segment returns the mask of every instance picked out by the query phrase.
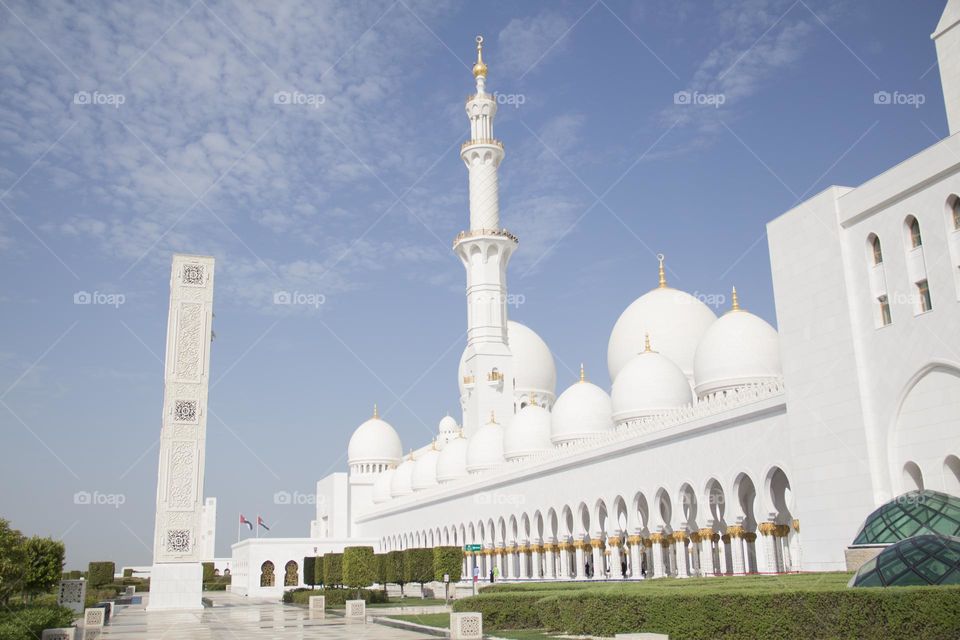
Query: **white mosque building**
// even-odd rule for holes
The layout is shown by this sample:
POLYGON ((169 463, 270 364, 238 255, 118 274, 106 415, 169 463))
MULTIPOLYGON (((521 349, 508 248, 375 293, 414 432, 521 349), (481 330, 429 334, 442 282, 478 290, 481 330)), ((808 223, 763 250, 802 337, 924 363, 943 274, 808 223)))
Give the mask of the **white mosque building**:
POLYGON ((457 373, 462 416, 441 418, 435 440, 405 454, 398 433, 376 413, 357 427, 349 443, 347 472, 331 474, 317 483, 317 514, 308 539, 248 539, 233 546, 233 591, 264 596, 303 582, 298 570, 303 557, 367 543, 379 552, 412 547, 465 546, 464 575, 496 569, 505 580, 643 579, 677 576, 840 570, 848 566, 848 547, 867 514, 908 489, 928 488, 960 496, 960 81, 960 0, 950 0, 934 34, 951 135, 856 188, 832 186, 767 224, 778 329, 741 307, 734 290, 731 309, 719 316, 694 296, 669 286, 660 256, 659 275, 614 322, 608 344, 609 391, 590 382, 588 372, 559 391, 552 352, 534 330, 507 318, 507 266, 519 240, 500 225, 497 178, 505 147, 493 136, 497 103, 486 87, 487 71, 478 37, 475 93, 465 101, 471 136, 460 152, 469 174, 469 228, 454 238, 453 249, 466 267, 467 341, 457 373))

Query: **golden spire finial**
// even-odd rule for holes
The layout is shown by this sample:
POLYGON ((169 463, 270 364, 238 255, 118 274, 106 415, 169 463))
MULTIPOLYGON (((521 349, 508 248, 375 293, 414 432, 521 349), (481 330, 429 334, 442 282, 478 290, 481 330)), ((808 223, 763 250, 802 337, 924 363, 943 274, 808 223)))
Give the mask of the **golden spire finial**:
POLYGON ((438 438, 434 437, 431 444, 431 450, 437 451, 437 439, 438 438))
POLYGON ((494 410, 491 410, 489 423, 487 424, 498 424, 495 419, 495 414, 494 410))
POLYGON ((487 73, 487 67, 482 58, 482 48, 484 39, 479 34, 476 38, 477 48, 477 60, 473 68, 473 73, 474 77, 486 77, 487 73))
POLYGON ((648 353, 652 352, 649 333, 645 333, 644 353, 648 353))
POLYGON ((580 365, 579 382, 583 383, 584 382, 586 381, 585 374, 584 364, 582 362, 580 365))
POLYGON ((740 310, 740 308, 737 291, 735 285, 732 288, 732 295, 731 310, 735 311, 740 310))
POLYGON ((409 452, 408 459, 408 460, 412 461, 415 459, 414 456, 413 449, 411 448, 409 452))
POLYGON ((378 404, 374 403, 373 410, 373 418, 379 418, 378 409, 377 405, 378 404))
POLYGON ((533 405, 537 405, 537 398, 536 393, 535 391, 531 391, 529 399, 529 404, 533 405))
POLYGON ((464 430, 462 426, 458 428, 458 437, 460 438, 464 438, 464 430))
POLYGON ((661 253, 656 256, 659 262, 659 266, 658 275, 659 277, 658 288, 667 288, 667 283, 665 275, 664 264, 665 256, 661 253))

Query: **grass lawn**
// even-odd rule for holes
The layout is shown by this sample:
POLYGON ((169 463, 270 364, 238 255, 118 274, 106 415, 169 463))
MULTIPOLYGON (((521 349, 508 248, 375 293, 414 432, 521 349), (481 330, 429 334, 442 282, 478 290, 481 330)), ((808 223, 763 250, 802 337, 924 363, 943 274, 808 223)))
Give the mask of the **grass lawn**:
POLYGON ((391 599, 386 603, 380 603, 367 605, 368 608, 384 608, 407 607, 416 607, 427 606, 446 605, 445 599, 431 598, 414 598, 395 599, 391 599))
POLYGON ((583 591, 594 593, 624 594, 637 593, 649 594, 729 593, 809 591, 824 591, 845 588, 853 573, 843 572, 827 572, 825 573, 789 574, 770 576, 725 576, 705 578, 673 579, 659 579, 639 581, 620 581, 616 580, 602 581, 519 583, 504 583, 483 589, 479 595, 510 592, 545 592, 549 593, 583 591))
POLYGON ((450 613, 437 613, 435 614, 407 615, 398 615, 390 616, 390 619, 395 619, 438 628, 449 628, 450 613))

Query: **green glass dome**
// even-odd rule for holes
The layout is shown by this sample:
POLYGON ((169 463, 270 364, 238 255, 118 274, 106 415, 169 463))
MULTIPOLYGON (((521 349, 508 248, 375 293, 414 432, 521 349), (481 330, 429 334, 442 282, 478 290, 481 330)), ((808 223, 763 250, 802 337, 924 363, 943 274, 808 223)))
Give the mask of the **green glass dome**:
POLYGON ((897 497, 877 509, 869 515, 853 541, 853 545, 872 545, 891 544, 917 535, 933 533, 949 536, 960 536, 960 498, 940 492, 928 490, 908 492, 897 497))
POLYGON ((850 582, 850 586, 856 587, 937 585, 960 584, 960 538, 931 534, 926 534, 909 538, 888 546, 875 557, 861 566, 850 582))

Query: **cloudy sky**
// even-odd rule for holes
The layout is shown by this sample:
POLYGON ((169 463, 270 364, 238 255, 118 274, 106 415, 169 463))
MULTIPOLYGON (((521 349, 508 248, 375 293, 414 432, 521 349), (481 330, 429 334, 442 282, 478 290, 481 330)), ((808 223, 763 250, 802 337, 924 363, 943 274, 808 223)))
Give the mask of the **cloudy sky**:
POLYGON ((764 224, 830 184, 856 185, 947 135, 931 33, 943 6, 942 0, 853 2, 826 0, 447 2, 428 0, 248 3, 223 0, 112 3, 0 0, 0 249, 2 253, 0 372, 0 514, 25 532, 64 538, 70 568, 101 559, 148 565, 151 553, 170 260, 173 252, 210 254, 218 260, 205 494, 219 498, 218 555, 229 555, 238 513, 263 516, 276 536, 307 536, 315 480, 345 467, 346 441, 376 402, 409 447, 428 441, 442 415, 458 410, 456 368, 464 343, 463 271, 449 244, 468 221, 466 173, 457 152, 468 131, 462 100, 471 90, 475 34, 485 34, 490 88, 500 95, 497 135, 507 147, 501 174, 502 221, 522 239, 510 271, 511 316, 535 328, 555 351, 560 389, 572 382, 581 360, 592 380, 606 386, 607 336, 621 310, 656 283, 656 252, 666 254, 670 283, 723 308, 731 285, 737 285, 743 305, 776 324, 764 224), (911 104, 875 104, 874 94, 885 91, 914 97, 911 104), (296 292, 305 304, 274 305, 279 291, 296 292), (100 496, 98 505, 74 504, 77 491, 100 496), (303 497, 291 505, 275 504, 277 491, 303 497), (81 292, 91 293, 92 304, 74 304, 81 292))

